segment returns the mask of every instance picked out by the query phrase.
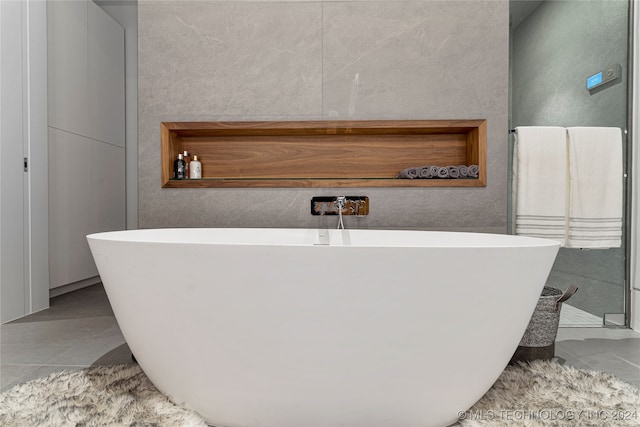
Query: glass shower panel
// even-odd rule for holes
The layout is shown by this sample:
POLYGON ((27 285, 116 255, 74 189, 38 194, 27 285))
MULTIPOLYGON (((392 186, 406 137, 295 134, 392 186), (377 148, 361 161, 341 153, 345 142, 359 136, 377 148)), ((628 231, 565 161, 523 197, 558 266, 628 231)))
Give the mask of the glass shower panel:
MULTIPOLYGON (((547 1, 525 2, 511 1, 510 104, 510 126, 563 126, 618 127, 623 130, 624 164, 627 164, 626 140, 628 96, 627 80, 628 20, 630 3, 626 1, 547 1), (610 66, 620 64, 622 77, 591 91, 586 88, 587 78, 610 66), (525 3, 529 9, 523 11, 525 3)), ((624 236, 621 248, 587 250, 561 248, 549 278, 548 285, 565 290, 572 283, 580 289, 563 307, 561 326, 602 326, 605 318, 608 325, 615 325, 624 319, 626 295, 626 249, 624 236)), ((512 160, 513 136, 510 148, 510 163, 512 160)), ((509 197, 510 219, 512 214, 510 193, 509 197)))

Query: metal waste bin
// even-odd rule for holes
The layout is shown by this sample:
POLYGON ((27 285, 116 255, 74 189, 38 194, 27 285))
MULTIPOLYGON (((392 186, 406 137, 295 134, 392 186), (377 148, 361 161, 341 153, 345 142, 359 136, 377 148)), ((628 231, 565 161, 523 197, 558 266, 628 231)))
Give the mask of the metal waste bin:
POLYGON ((542 359, 553 359, 555 352, 555 342, 557 334, 562 303, 570 298, 577 291, 578 286, 572 285, 565 291, 551 287, 545 286, 526 330, 516 351, 511 359, 511 363, 522 361, 528 361, 542 359))

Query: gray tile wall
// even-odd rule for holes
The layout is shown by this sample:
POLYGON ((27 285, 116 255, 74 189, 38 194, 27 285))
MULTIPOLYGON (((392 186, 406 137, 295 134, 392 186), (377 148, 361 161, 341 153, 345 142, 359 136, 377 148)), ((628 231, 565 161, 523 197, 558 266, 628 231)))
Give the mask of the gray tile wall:
POLYGON ((309 200, 313 195, 361 194, 370 196, 372 210, 366 219, 347 218, 347 227, 439 229, 506 232, 507 191, 508 1, 417 1, 149 1, 139 2, 139 203, 140 227, 298 227, 335 226, 332 221, 309 215, 309 200), (487 188, 297 189, 161 189, 160 173, 160 121, 411 119, 479 119, 488 119, 487 188))

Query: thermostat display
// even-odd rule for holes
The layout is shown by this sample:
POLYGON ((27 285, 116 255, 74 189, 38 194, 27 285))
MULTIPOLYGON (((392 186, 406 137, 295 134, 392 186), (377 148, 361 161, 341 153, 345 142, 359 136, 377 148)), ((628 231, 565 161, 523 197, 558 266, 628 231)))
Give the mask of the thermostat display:
POLYGON ((600 72, 588 78, 587 79, 587 89, 590 90, 603 83, 603 74, 604 73, 600 72))
POLYGON ((587 78, 586 83, 586 89, 590 91, 605 84, 613 81, 621 77, 621 64, 614 64, 606 67, 602 70, 597 73, 592 75, 587 78))

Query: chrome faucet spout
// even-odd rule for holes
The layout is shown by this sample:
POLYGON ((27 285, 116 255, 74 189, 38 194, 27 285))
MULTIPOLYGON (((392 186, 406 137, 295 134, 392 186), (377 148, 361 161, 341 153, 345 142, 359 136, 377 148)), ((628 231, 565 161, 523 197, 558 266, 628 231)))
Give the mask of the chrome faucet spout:
POLYGON ((344 229, 343 216, 343 212, 342 212, 345 206, 346 202, 346 196, 337 196, 336 199, 336 206, 338 211, 339 219, 337 229, 344 229))

